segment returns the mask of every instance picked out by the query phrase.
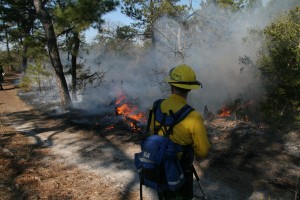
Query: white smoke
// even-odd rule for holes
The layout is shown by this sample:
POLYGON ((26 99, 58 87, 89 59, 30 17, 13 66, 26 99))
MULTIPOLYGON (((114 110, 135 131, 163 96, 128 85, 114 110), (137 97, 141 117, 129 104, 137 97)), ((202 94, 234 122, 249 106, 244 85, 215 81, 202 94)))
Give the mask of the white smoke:
POLYGON ((105 105, 100 108, 104 110, 106 105, 123 93, 128 98, 136 100, 141 107, 141 111, 145 111, 151 107, 153 101, 158 98, 164 98, 168 96, 167 92, 162 92, 162 87, 161 83, 164 77, 172 67, 182 62, 190 65, 194 68, 197 75, 197 79, 203 84, 203 89, 191 92, 189 97, 188 102, 199 111, 202 112, 205 105, 212 111, 216 111, 229 99, 241 98, 247 100, 259 97, 262 93, 258 70, 246 70, 241 72, 241 66, 239 63, 239 58, 245 55, 250 56, 253 62, 257 59, 258 45, 244 45, 243 38, 247 37, 249 29, 262 29, 269 24, 279 10, 288 10, 300 4, 299 1, 291 0, 287 1, 270 1, 266 7, 257 12, 257 10, 250 10, 235 14, 227 14, 218 10, 212 6, 204 10, 199 9, 190 19, 193 17, 193 21, 184 20, 178 21, 165 17, 157 21, 156 26, 156 37, 157 41, 155 49, 147 49, 143 48, 135 49, 128 49, 129 55, 121 56, 117 54, 111 55, 101 49, 89 49, 89 54, 83 54, 84 61, 82 61, 85 66, 99 66, 106 72, 105 81, 100 87, 94 88, 89 88, 84 95, 81 106, 93 110, 99 105, 105 105))

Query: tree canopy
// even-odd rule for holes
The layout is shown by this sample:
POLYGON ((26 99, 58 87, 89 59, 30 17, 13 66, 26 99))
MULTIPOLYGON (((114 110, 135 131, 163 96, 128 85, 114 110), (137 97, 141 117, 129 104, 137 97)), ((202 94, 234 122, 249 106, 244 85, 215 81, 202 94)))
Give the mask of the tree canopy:
POLYGON ((182 15, 185 10, 186 6, 182 5, 178 5, 179 0, 163 0, 165 1, 157 0, 124 0, 124 5, 122 8, 122 12, 136 21, 134 25, 144 30, 144 34, 147 38, 151 38, 153 44, 155 43, 154 32, 154 27, 155 23, 159 17, 166 15, 170 17, 178 17, 182 15))

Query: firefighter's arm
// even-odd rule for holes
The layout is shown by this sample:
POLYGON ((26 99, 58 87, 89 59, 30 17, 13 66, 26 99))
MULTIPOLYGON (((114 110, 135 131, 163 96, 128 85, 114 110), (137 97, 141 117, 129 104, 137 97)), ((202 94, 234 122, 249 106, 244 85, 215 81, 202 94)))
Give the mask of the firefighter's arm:
POLYGON ((210 144, 208 140, 207 133, 204 123, 203 118, 199 115, 198 115, 194 122, 193 126, 193 130, 194 130, 192 135, 193 139, 193 146, 194 152, 196 156, 200 156, 202 158, 206 157, 210 148, 210 144))

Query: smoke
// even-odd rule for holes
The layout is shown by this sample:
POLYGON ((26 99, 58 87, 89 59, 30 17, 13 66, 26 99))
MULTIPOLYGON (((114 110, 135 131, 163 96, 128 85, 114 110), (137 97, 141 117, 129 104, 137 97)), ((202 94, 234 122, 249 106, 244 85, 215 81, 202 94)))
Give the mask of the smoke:
POLYGON ((193 67, 197 75, 197 79, 203 84, 203 88, 190 93, 188 101, 193 107, 202 112, 206 104, 211 111, 219 109, 226 101, 240 98, 245 100, 260 98, 263 94, 260 81, 259 71, 248 69, 241 71, 240 56, 248 55, 254 63, 258 56, 259 41, 247 44, 243 42, 244 37, 249 37, 249 29, 256 29, 261 30, 272 21, 279 11, 288 10, 300 4, 298 0, 281 1, 273 0, 260 10, 254 9, 249 9, 239 13, 226 13, 213 6, 198 10, 192 15, 178 21, 163 16, 156 24, 156 47, 149 49, 141 47, 127 49, 127 55, 113 54, 108 53, 104 46, 99 45, 90 48, 88 53, 82 53, 82 63, 86 66, 90 66, 95 70, 100 68, 106 71, 105 79, 101 87, 87 88, 79 105, 86 109, 103 111, 113 101, 122 94, 139 105, 144 112, 152 106, 152 102, 158 98, 166 98, 169 94, 163 82, 164 77, 172 67, 183 62, 193 67))
POLYGON ((94 87, 87 88, 82 95, 82 101, 78 104, 81 108, 97 112, 106 111, 110 104, 114 104, 115 100, 124 94, 128 101, 137 103, 141 107, 141 111, 145 111, 150 107, 152 103, 159 95, 160 91, 159 84, 154 83, 151 78, 153 74, 153 70, 161 70, 160 62, 159 58, 154 55, 154 51, 146 50, 146 51, 138 49, 131 49, 131 55, 122 56, 118 54, 108 54, 103 57, 98 52, 90 48, 89 53, 81 56, 85 59, 80 62, 83 62, 85 66, 91 66, 93 70, 97 71, 100 67, 106 74, 103 83, 98 87, 92 88, 94 87), (93 66, 98 65, 97 69, 93 66))

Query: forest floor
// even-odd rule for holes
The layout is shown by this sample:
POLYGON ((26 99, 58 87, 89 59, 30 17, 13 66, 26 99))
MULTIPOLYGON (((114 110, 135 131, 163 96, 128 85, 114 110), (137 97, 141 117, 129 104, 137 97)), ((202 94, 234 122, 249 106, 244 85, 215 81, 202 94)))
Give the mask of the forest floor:
MULTIPOLYGON (((67 113, 61 114, 43 113, 28 105, 18 96, 18 87, 14 84, 19 77, 16 75, 7 75, 4 82, 4 90, 0 90, 0 200, 23 199, 81 199, 119 200, 124 199, 139 200, 139 181, 135 170, 133 161, 134 153, 139 152, 139 135, 121 127, 110 129, 106 127, 89 127, 77 126, 70 122, 80 113, 67 113)), ((207 158, 194 161, 204 191, 210 199, 223 200, 266 200, 274 199, 293 200, 300 199, 300 137, 299 130, 275 131, 266 126, 225 118, 214 118, 206 123, 212 148, 207 158)), ((155 193, 143 186, 143 199, 156 199, 155 193)), ((199 199, 201 192, 195 179, 194 183, 195 199, 199 199)))

